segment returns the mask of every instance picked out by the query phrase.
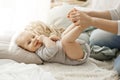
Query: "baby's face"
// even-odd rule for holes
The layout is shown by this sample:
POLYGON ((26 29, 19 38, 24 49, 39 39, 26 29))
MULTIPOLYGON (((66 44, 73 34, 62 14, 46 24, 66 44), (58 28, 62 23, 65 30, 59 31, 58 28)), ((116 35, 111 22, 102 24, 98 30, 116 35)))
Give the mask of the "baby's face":
POLYGON ((28 31, 25 31, 21 33, 18 37, 16 41, 17 44, 21 47, 29 51, 34 52, 40 47, 42 46, 42 42, 40 41, 39 36, 36 35, 28 31))

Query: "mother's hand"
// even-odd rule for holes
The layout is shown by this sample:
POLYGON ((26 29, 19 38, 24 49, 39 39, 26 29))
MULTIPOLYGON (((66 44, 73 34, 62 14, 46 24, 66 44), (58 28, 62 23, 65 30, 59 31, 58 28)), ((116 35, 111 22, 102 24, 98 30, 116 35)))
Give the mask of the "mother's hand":
POLYGON ((91 16, 87 15, 85 12, 81 11, 78 10, 74 8, 75 9, 73 9, 68 13, 68 17, 76 26, 80 26, 84 28, 86 28, 92 25, 93 21, 91 16))

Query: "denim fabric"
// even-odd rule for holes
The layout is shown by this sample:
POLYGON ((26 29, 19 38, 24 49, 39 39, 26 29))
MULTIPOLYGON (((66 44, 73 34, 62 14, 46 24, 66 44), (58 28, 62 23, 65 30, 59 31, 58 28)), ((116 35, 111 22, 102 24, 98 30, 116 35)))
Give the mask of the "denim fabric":
POLYGON ((120 36, 116 35, 117 34, 113 34, 109 32, 108 32, 98 29, 94 30, 91 34, 90 39, 90 43, 91 47, 92 45, 105 46, 106 46, 110 48, 116 48, 120 49, 120 43, 119 45, 120 41, 120 36))
POLYGON ((118 73, 120 76, 120 54, 115 60, 114 64, 114 68, 118 73))
MULTIPOLYGON (((110 48, 118 48, 120 51, 120 36, 119 36, 115 34, 110 33, 99 29, 94 30, 91 34, 90 40, 90 44, 91 46, 95 45, 102 46, 106 46, 110 48)), ((120 76, 120 54, 115 60, 114 64, 114 68, 118 73, 120 76)))

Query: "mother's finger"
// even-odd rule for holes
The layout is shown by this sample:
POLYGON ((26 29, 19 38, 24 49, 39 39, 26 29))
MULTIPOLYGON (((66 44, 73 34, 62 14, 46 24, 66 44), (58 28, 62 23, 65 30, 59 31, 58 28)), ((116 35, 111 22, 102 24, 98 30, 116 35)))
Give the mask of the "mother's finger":
POLYGON ((77 14, 74 12, 68 15, 70 16, 67 18, 72 18, 77 17, 80 15, 78 14, 77 14))
POLYGON ((74 24, 77 20, 74 18, 69 18, 74 24))

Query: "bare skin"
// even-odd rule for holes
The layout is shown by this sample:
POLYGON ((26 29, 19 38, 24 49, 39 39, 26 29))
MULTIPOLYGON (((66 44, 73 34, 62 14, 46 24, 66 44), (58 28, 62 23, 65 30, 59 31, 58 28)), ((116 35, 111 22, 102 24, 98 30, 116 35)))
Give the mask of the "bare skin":
POLYGON ((95 26, 93 27, 99 28, 106 31, 116 34, 118 33, 118 25, 117 21, 115 21, 111 20, 111 16, 109 11, 89 11, 91 12, 78 11, 77 9, 73 9, 68 13, 68 17, 76 26, 80 26, 84 29, 90 26, 95 26))
POLYGON ((82 59, 84 55, 83 50, 80 44, 80 42, 79 44, 76 40, 81 33, 82 31, 82 27, 78 26, 76 26, 73 24, 67 28, 63 33, 62 36, 62 41, 61 39, 63 47, 63 48, 65 51, 68 57, 72 59, 82 59))

